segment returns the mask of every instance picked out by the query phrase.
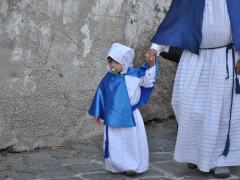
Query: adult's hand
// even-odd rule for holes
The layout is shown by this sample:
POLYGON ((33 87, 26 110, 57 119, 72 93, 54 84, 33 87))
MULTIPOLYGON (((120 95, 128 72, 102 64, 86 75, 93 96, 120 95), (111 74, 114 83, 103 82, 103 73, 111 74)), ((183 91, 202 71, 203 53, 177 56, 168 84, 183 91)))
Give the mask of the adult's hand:
POLYGON ((94 123, 98 125, 101 125, 101 121, 100 118, 96 117, 94 119, 94 123))
POLYGON ((145 53, 146 63, 152 66, 153 64, 154 66, 155 61, 155 57, 157 53, 156 50, 152 49, 151 49, 145 53))
POLYGON ((239 76, 240 74, 240 59, 238 59, 236 67, 236 71, 239 76))

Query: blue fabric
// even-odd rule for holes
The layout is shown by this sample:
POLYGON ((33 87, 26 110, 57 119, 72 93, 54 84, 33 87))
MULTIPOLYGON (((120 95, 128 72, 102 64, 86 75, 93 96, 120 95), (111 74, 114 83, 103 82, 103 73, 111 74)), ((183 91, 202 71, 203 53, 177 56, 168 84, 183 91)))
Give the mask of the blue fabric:
MULTIPOLYGON (((126 74, 122 75, 118 75, 108 72, 104 77, 100 83, 98 87, 89 110, 89 114, 95 117, 98 117, 104 120, 104 125, 111 127, 130 127, 135 126, 135 122, 133 114, 133 110, 134 110, 138 107, 145 105, 148 101, 151 95, 153 88, 145 88, 141 87, 142 92, 138 104, 131 108, 130 100, 129 98, 125 81, 125 75, 129 75, 134 76, 140 78, 145 75, 146 71, 149 67, 145 62, 143 65, 138 68, 129 68, 126 74)), ((157 61, 156 62, 157 69, 156 74, 156 78, 158 70, 157 61)))
POLYGON ((104 124, 111 127, 130 127, 135 126, 135 121, 133 115, 127 90, 125 80, 125 76, 123 75, 117 75, 110 72, 108 72, 104 77, 100 83, 90 108, 89 110, 89 114, 95 117, 98 117, 104 120, 104 124))
MULTIPOLYGON (((181 48, 186 49, 196 54, 199 54, 199 48, 201 44, 202 40, 202 27, 203 15, 205 4, 205 0, 173 0, 169 10, 165 18, 161 24, 160 24, 156 33, 152 39, 152 43, 160 44, 164 45, 168 45, 181 48)), ((236 50, 239 51, 240 49, 240 15, 239 11, 240 7, 240 0, 226 0, 227 2, 228 9, 232 31, 233 37, 233 42, 236 50)))
MULTIPOLYGON (((146 88, 141 86, 140 89, 141 87, 141 93, 140 98, 137 104, 133 106, 132 107, 133 112, 135 109, 143 106, 146 105, 150 98, 153 90, 153 87, 149 88, 146 88)), ((158 73, 158 63, 156 59, 155 60, 156 69, 155 78, 155 82, 157 81, 158 73)), ((146 63, 142 65, 139 69, 140 69, 145 72, 148 67, 148 66, 146 63)), ((144 74, 145 76, 145 73, 144 74)))
MULTIPOLYGON (((113 72, 108 72, 104 77, 100 83, 97 89, 96 93, 89 110, 89 114, 95 117, 98 117, 104 120, 104 124, 106 125, 106 134, 104 156, 105 159, 109 158, 109 146, 108 127, 130 127, 135 126, 135 122, 134 117, 132 112, 138 107, 145 105, 148 101, 151 95, 153 88, 145 88, 141 87, 141 95, 138 104, 133 107, 131 107, 126 85, 125 79, 125 75, 129 75, 134 76, 140 78, 146 74, 146 70, 150 67, 145 63, 138 68, 128 68, 127 73, 123 75, 119 75, 113 72)), ((156 70, 155 79, 156 81, 158 74, 158 63, 156 59, 155 60, 156 70)))
POLYGON ((236 51, 240 51, 240 15, 239 11, 240 7, 240 1, 238 0, 226 0, 227 2, 228 11, 231 24, 232 33, 233 35, 233 43, 236 51))
POLYGON ((106 137, 105 144, 104 153, 104 157, 105 159, 109 157, 109 143, 108 130, 108 126, 106 126, 106 137))

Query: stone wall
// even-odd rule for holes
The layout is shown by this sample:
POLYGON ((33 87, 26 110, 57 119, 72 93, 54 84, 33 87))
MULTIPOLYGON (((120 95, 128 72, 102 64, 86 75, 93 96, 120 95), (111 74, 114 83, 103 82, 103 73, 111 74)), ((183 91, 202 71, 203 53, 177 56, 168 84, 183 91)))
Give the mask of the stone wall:
MULTIPOLYGON (((67 141, 74 142, 97 135, 102 132, 102 128, 94 125, 87 113, 89 105, 99 81, 106 71, 106 63, 105 58, 108 50, 113 42, 119 42, 130 46, 136 50, 136 64, 140 64, 143 60, 144 54, 150 43, 151 38, 168 9, 171 0, 153 0, 149 1, 141 0, 0 0, 0 114, 0 149, 10 148, 16 151, 22 151, 54 145, 60 145, 67 141)), ((173 81, 176 67, 173 63, 160 59, 160 79, 154 92, 154 96, 148 106, 143 109, 143 116, 145 120, 156 118, 163 119, 169 117, 172 113, 170 102, 173 81)))

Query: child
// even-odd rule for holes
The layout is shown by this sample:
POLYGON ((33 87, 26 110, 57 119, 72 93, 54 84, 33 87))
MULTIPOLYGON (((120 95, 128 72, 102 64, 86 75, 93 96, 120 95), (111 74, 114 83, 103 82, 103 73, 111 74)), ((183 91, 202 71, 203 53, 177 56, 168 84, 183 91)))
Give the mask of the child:
POLYGON ((143 120, 138 108, 146 104, 151 94, 157 75, 157 68, 154 62, 148 61, 139 68, 134 68, 132 63, 134 55, 133 49, 117 43, 114 43, 110 49, 107 56, 109 72, 104 77, 101 81, 97 90, 89 111, 89 114, 95 117, 95 121, 99 124, 101 118, 104 122, 104 140, 105 142, 104 147, 105 169, 113 173, 122 172, 126 172, 127 175, 134 175, 137 173, 141 173, 148 170, 149 162, 149 155, 147 139, 143 120))

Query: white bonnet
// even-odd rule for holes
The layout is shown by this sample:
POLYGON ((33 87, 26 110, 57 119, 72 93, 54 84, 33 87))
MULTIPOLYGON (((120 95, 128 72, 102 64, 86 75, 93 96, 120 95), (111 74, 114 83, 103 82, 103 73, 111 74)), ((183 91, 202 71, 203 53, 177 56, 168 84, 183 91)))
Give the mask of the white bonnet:
POLYGON ((127 72, 128 68, 133 66, 134 50, 124 45, 117 43, 113 43, 111 47, 108 52, 107 57, 109 57, 109 56, 116 61, 122 65, 122 70, 121 74, 123 74, 127 72))

